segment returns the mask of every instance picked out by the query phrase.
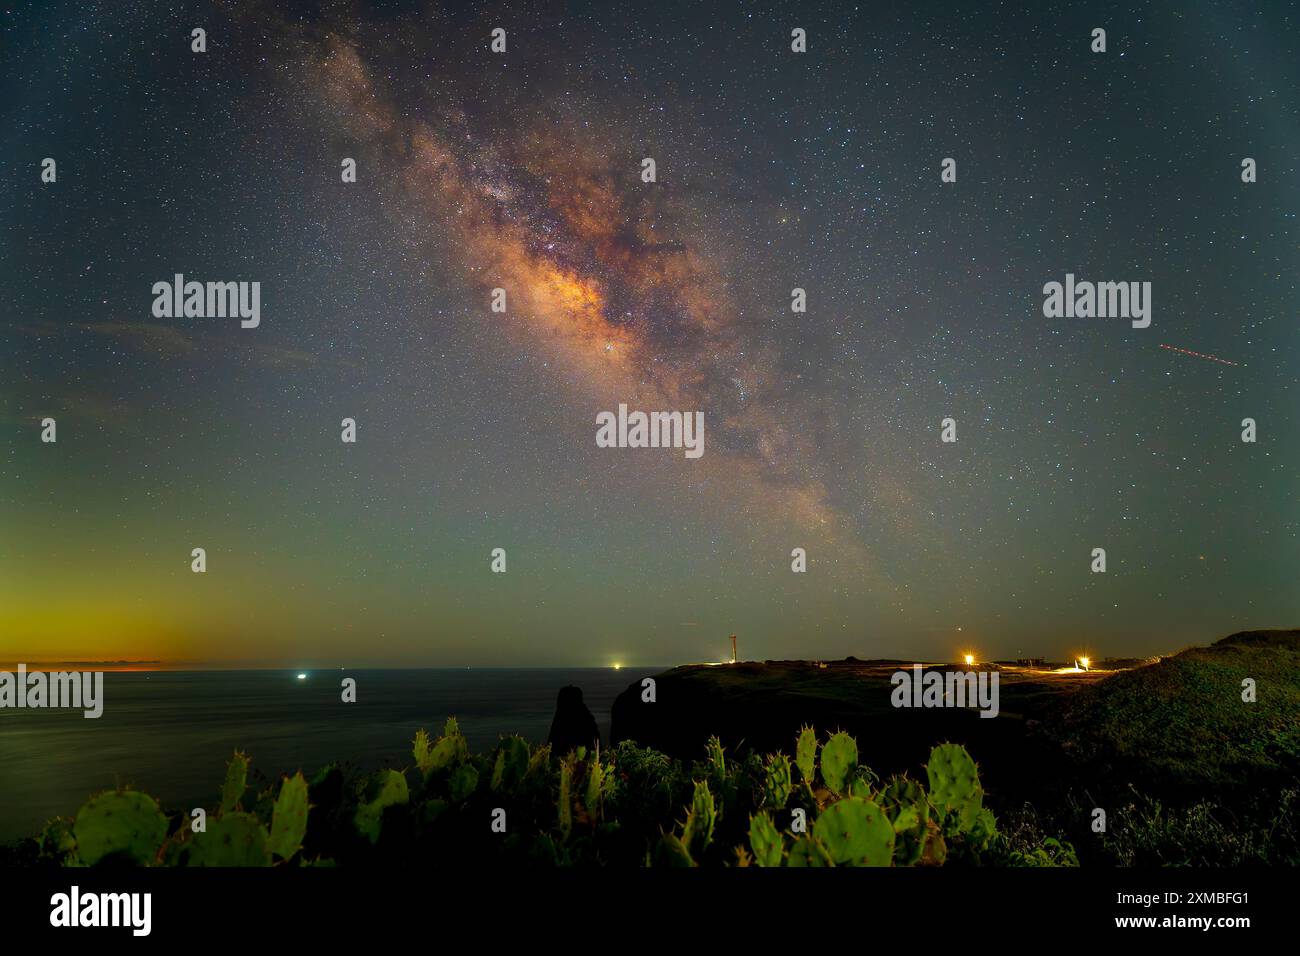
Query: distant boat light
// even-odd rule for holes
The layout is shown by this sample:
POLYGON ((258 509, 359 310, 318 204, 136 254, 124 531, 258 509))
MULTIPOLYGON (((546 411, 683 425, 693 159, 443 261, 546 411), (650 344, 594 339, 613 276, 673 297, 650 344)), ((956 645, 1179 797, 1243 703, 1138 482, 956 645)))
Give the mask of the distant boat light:
POLYGON ((298 681, 299 680, 304 680, 307 678, 307 674, 303 673, 299 673, 297 676, 298 681))

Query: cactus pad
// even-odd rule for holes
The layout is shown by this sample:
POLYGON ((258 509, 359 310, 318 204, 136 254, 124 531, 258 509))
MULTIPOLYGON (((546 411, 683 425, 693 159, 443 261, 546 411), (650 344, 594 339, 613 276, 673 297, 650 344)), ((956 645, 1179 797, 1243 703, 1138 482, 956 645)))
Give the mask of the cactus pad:
POLYGON ((784 839, 766 812, 750 817, 749 839, 755 862, 762 867, 777 867, 781 865, 784 852, 784 839))
POLYGON ((889 866, 892 861, 896 832, 880 807, 869 801, 858 798, 838 800, 819 815, 813 826, 813 836, 825 847, 835 865, 870 866, 889 866))
POLYGON ((154 860, 167 832, 168 824, 156 801, 143 792, 121 790, 105 792, 91 799, 78 812, 72 829, 81 863, 92 865, 110 856, 140 865, 148 865, 154 860))
POLYGON ((896 865, 911 866, 920 862, 925 846, 929 816, 929 806, 924 789, 916 782, 905 776, 895 776, 879 794, 880 805, 893 826, 896 834, 894 860, 896 865))
POLYGON ((39 859, 62 863, 72 858, 76 849, 76 841, 72 828, 72 821, 63 817, 56 817, 48 821, 38 841, 39 859))
POLYGON ((836 795, 843 795, 856 770, 858 762, 858 751, 856 740, 848 734, 841 731, 832 735, 822 747, 821 758, 822 777, 828 789, 836 795))
POLYGON ((792 779, 789 760, 784 754, 777 753, 770 756, 767 761, 764 783, 764 804, 775 810, 783 809, 788 801, 792 787, 792 779))
POLYGON ((969 833, 976 825, 980 817, 983 793, 978 777, 977 766, 963 746, 947 743, 933 748, 927 766, 930 801, 941 821, 963 833, 969 833))
POLYGON ((220 813, 225 813, 233 811, 237 808, 247 787, 247 776, 249 765, 248 757, 240 751, 235 751, 227 766, 227 770, 222 789, 220 809, 220 813))
POLYGON ((612 793, 614 781, 614 769, 612 764, 603 765, 599 758, 599 749, 594 756, 588 763, 588 778, 584 804, 589 817, 596 818, 601 809, 604 798, 612 793))
POLYGON ((286 777, 282 781, 279 794, 274 803, 269 847, 272 853, 286 860, 292 857, 300 848, 306 832, 309 807, 307 782, 299 771, 291 778, 286 777))
POLYGON ((381 771, 372 778, 354 816, 354 823, 358 831, 369 839, 372 844, 378 841, 381 832, 383 812, 389 806, 405 804, 409 801, 409 790, 405 776, 401 772, 391 769, 381 771))
POLYGON ((825 847, 810 834, 803 834, 796 838, 790 849, 788 863, 789 867, 828 867, 834 865, 825 847))
POLYGON ((656 847, 654 861, 656 866, 677 867, 694 867, 695 863, 682 840, 673 834, 666 834, 661 837, 656 847))
POLYGON ((262 867, 271 865, 271 855, 267 830, 254 815, 233 811, 208 822, 206 832, 194 833, 183 858, 187 865, 201 867, 262 867))
POLYGON ((691 807, 687 815, 682 836, 682 842, 692 854, 699 854, 711 843, 716 817, 714 796, 705 781, 696 781, 691 807))
POLYGON ((709 738, 706 745, 706 754, 710 779, 719 789, 726 776, 726 765, 725 752, 719 737, 715 735, 709 738))
POLYGON ((524 778, 529 766, 529 750, 527 742, 521 737, 513 736, 502 739, 498 750, 490 785, 494 791, 512 792, 524 778))
POLYGON ((539 747, 530 756, 526 773, 526 778, 545 777, 550 767, 551 747, 549 743, 539 747))
POLYGON ((451 799, 455 801, 462 801, 468 798, 477 788, 479 777, 477 769, 471 764, 466 763, 459 766, 451 773, 449 780, 449 788, 451 799))
POLYGON ((423 773, 427 774, 431 770, 432 747, 429 735, 423 728, 417 731, 413 743, 412 754, 417 767, 423 773))
POLYGON ((815 731, 812 727, 803 726, 797 738, 795 763, 799 770, 803 783, 810 788, 814 785, 814 779, 816 767, 816 758, 818 745, 815 731))

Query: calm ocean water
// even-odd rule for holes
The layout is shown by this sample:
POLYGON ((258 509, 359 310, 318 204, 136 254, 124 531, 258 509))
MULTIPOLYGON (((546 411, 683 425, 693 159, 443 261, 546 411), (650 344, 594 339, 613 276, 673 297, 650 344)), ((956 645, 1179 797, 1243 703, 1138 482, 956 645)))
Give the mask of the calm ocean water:
POLYGON ((301 769, 309 776, 325 763, 350 761, 363 768, 410 764, 411 738, 421 726, 436 735, 448 715, 455 715, 475 751, 493 745, 500 735, 517 733, 534 742, 546 740, 559 688, 571 683, 580 687, 607 743, 611 703, 624 688, 664 669, 459 669, 347 671, 357 682, 357 703, 340 702, 341 672, 317 671, 301 682, 293 671, 106 673, 103 717, 93 721, 72 710, 2 710, 0 719, 0 843, 37 834, 48 817, 73 814, 92 792, 120 784, 145 790, 171 808, 215 805, 227 761, 234 748, 248 752, 254 769, 270 776, 301 769))

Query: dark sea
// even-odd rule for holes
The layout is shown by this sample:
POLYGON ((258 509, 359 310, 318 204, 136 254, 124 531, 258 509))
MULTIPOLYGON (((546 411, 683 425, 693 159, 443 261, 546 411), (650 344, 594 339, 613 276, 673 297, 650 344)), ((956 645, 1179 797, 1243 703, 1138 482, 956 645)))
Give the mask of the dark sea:
POLYGON ((80 710, 0 710, 0 844, 39 834, 45 820, 57 815, 72 816, 91 793, 122 784, 148 792, 170 809, 216 805, 226 762, 235 748, 248 752, 255 771, 272 778, 301 769, 308 777, 326 763, 349 761, 363 769, 411 764, 411 740, 422 726, 436 737, 448 715, 455 715, 475 752, 494 745, 501 735, 518 734, 533 742, 546 741, 559 689, 571 683, 581 688, 607 745, 612 701, 626 687, 665 668, 466 669, 314 671, 301 681, 295 671, 107 672, 104 678, 104 711, 100 719, 85 719, 80 710), (357 679, 357 702, 342 704, 340 682, 344 675, 357 679))

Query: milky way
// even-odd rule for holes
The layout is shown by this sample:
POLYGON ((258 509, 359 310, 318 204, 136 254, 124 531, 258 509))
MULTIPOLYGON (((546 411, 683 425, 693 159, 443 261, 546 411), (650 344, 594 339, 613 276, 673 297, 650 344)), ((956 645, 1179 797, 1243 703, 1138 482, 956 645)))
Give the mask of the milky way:
POLYGON ((711 246, 719 238, 695 235, 681 227, 672 186, 641 182, 639 161, 617 142, 618 131, 606 120, 598 133, 569 113, 543 111, 538 119, 489 141, 471 131, 456 106, 438 102, 416 111, 399 110, 354 43, 332 32, 316 42, 306 59, 306 82, 330 117, 355 134, 376 175, 396 175, 432 233, 455 249, 457 263, 479 284, 485 311, 490 288, 505 288, 526 347, 542 350, 577 373, 595 395, 652 408, 706 410, 715 452, 700 466, 741 494, 823 533, 835 517, 820 482, 807 476, 817 455, 805 409, 774 394, 780 358, 771 348, 749 343, 729 292, 727 275, 715 266, 711 246))
POLYGON ((1157 1, 1139 17, 1108 12, 1108 52, 1088 48, 1096 10, 1037 4, 1010 18, 971 4, 865 5, 382 2, 102 4, 53 0, 7 17, 0 230, 10 321, 0 328, 0 422, 4 428, 0 632, 42 655, 340 664, 561 664, 718 659, 736 632, 746 657, 944 657, 967 645, 991 657, 1153 653, 1244 628, 1294 625, 1300 528, 1296 494, 1298 249, 1300 40, 1289 13, 1241 4, 1206 10, 1157 1), (597 447, 596 415, 620 407, 704 412, 706 454, 597 447), (261 283, 260 323, 151 315, 152 287, 178 273, 203 281, 261 283), (1119 319, 1044 314, 1044 285, 1068 275, 1151 284, 1150 327, 1119 319), (59 418, 58 444, 36 439, 45 416, 59 418), (207 574, 189 574, 189 553, 207 548, 207 574), (58 158, 58 184, 39 181, 43 158, 58 158), (488 554, 508 551, 510 572, 492 574, 488 554), (1092 549, 1107 549, 1107 573, 1090 572, 1092 549), (190 51, 195 24, 207 29, 207 52, 190 51), (790 50, 794 26, 807 30, 807 53, 790 50), (356 421, 356 444, 340 442, 341 420, 356 421), (808 572, 792 572, 793 549, 807 549, 808 572), (794 288, 807 291, 807 312, 791 311, 794 288), (493 29, 506 30, 507 52, 491 51, 493 29))

